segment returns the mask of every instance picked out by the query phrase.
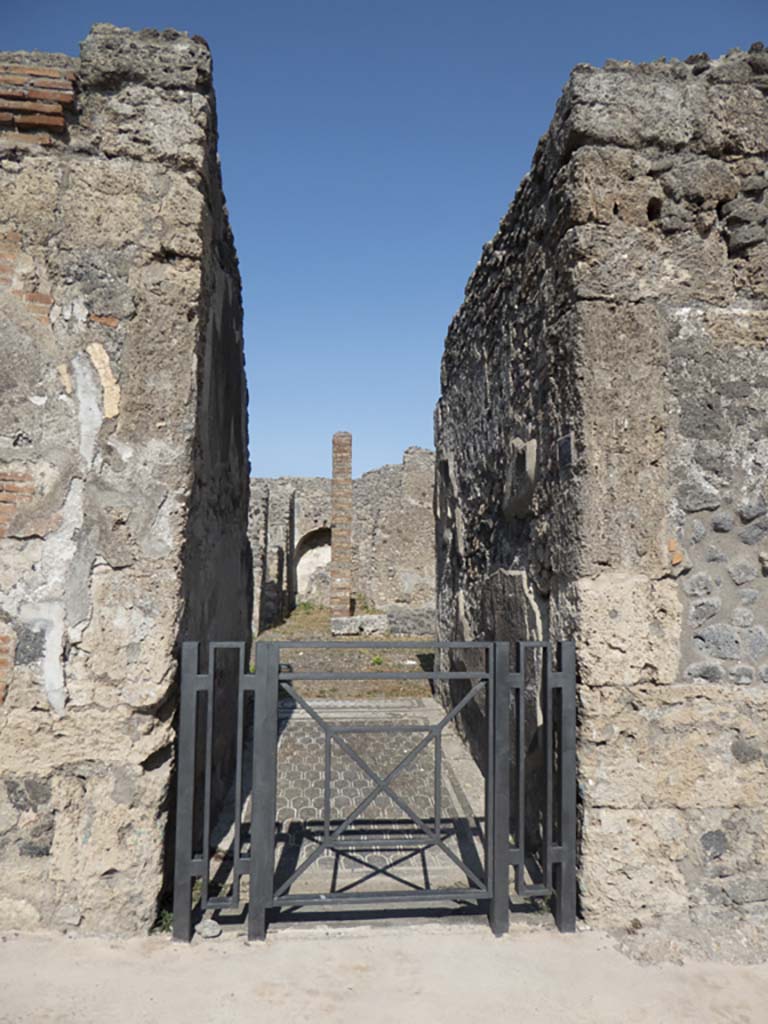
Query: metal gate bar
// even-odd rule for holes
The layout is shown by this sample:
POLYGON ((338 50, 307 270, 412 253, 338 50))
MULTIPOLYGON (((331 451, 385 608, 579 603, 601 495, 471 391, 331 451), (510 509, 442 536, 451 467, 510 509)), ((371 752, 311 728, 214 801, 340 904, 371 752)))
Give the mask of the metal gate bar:
POLYGON ((572 641, 558 644, 558 670, 553 670, 550 644, 524 641, 516 644, 515 670, 511 672, 509 643, 455 642, 428 645, 435 651, 479 650, 485 653, 485 671, 450 671, 342 673, 294 672, 280 664, 280 651, 290 648, 414 649, 413 642, 357 642, 298 641, 289 643, 257 643, 254 673, 245 672, 245 644, 235 642, 209 644, 207 672, 200 672, 198 643, 182 644, 178 762, 173 939, 189 941, 192 931, 192 884, 200 878, 200 907, 238 908, 241 876, 249 874, 248 939, 264 939, 269 908, 299 906, 472 900, 486 906, 491 927, 498 936, 508 930, 510 866, 514 867, 515 891, 524 898, 552 896, 556 922, 561 931, 574 931, 576 911, 576 869, 575 651, 572 641), (278 696, 282 687, 324 729, 325 763, 323 831, 317 847, 277 889, 274 879, 278 696), (470 686, 459 702, 434 726, 340 726, 327 723, 291 684, 301 680, 364 680, 400 679, 463 680, 470 686), (486 695, 485 825, 482 840, 485 864, 480 876, 445 844, 441 806, 442 732, 483 689, 486 695), (463 871, 469 883, 468 888, 372 892, 290 893, 290 887, 326 849, 335 850, 437 847, 463 871), (234 831, 231 892, 226 898, 209 894, 211 854, 211 778, 213 752, 215 655, 224 648, 238 651, 234 831), (542 650, 543 662, 541 702, 545 765, 540 882, 526 882, 526 870, 530 867, 525 838, 526 759, 524 707, 526 650, 542 650), (373 789, 343 821, 331 829, 331 753, 335 741, 373 783, 373 789), (392 781, 432 742, 435 746, 434 828, 424 821, 391 788, 392 781), (383 777, 348 745, 345 732, 427 732, 398 765, 383 777), (386 793, 422 833, 416 837, 344 837, 343 833, 380 793, 386 793), (242 856, 242 783, 250 778, 250 855, 242 856), (196 759, 199 745, 203 755, 202 807, 196 807, 196 759), (205 732, 198 738, 198 700, 205 704, 205 732), (514 747, 516 791, 510 794, 510 747, 514 747), (195 849, 195 820, 202 820, 202 850, 195 849), (244 765, 246 737, 252 737, 252 763, 244 765), (515 709, 515 736, 510 735, 510 699, 515 709), (251 695, 252 714, 245 714, 246 695, 251 695))
POLYGON ((508 850, 509 863, 514 866, 515 890, 522 897, 553 897, 556 922, 561 932, 575 931, 576 907, 576 769, 575 646, 571 640, 558 643, 558 671, 553 670, 551 643, 522 641, 517 643, 516 670, 508 675, 514 698, 516 733, 515 749, 516 809, 514 832, 515 842, 508 850), (541 650, 543 654, 543 674, 541 707, 543 718, 545 784, 543 810, 543 839, 541 855, 542 882, 531 884, 526 881, 526 795, 525 654, 527 650, 541 650), (554 802, 555 768, 557 772, 558 801, 556 815, 554 802), (558 748, 557 765, 553 755, 555 736, 558 748), (553 842, 553 831, 558 837, 558 843, 553 842), (554 712, 556 694, 558 712, 554 712))
MULTIPOLYGON (((396 775, 408 767, 429 744, 436 741, 446 724, 452 721, 485 685, 493 685, 491 667, 484 672, 452 673, 439 671, 428 673, 295 673, 289 670, 279 671, 278 681, 297 705, 303 708, 323 730, 325 736, 324 825, 324 838, 302 864, 275 892, 275 899, 282 905, 300 905, 318 898, 329 904, 351 898, 351 894, 303 894, 299 897, 287 895, 291 885, 309 869, 325 850, 336 851, 360 846, 357 839, 343 841, 338 838, 373 801, 379 793, 386 792, 391 799, 424 834, 418 838, 421 848, 436 846, 464 872, 476 887, 466 890, 447 890, 429 889, 433 900, 456 898, 468 892, 475 899, 490 898, 488 886, 444 844, 442 835, 438 834, 439 823, 436 818, 434 833, 390 787, 396 775), (380 681, 396 678, 458 678, 478 681, 437 726, 356 726, 348 728, 327 723, 290 683, 298 677, 313 680, 324 678, 357 680, 370 677, 380 681), (347 755, 374 781, 376 787, 331 833, 329 816, 330 796, 330 752, 334 738, 347 755), (428 733, 383 780, 370 767, 340 736, 346 731, 391 733, 422 732, 428 733)), ((413 649, 413 643, 391 642, 386 644, 349 644, 350 647, 394 647, 413 649)), ((473 645, 484 649, 490 666, 492 651, 491 644, 473 645)), ((440 770, 441 747, 436 744, 437 775, 440 770)), ((376 902, 384 893, 365 896, 368 902, 376 902)), ((337 643, 315 642, 313 646, 338 647, 337 643)), ((276 647, 304 647, 301 643, 281 644, 276 647)), ((402 901, 404 893, 391 894, 402 901)), ((359 900, 364 894, 355 894, 359 900)), ((370 848, 370 841, 363 841, 370 848)))

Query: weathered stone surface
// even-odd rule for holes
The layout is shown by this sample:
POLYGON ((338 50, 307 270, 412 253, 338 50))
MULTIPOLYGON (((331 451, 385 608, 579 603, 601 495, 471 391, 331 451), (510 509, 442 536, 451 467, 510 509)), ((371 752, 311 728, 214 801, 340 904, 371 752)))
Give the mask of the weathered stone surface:
MULTIPOLYGON (((248 475, 239 274, 223 202, 216 150, 215 111, 208 46, 180 32, 133 32, 100 24, 84 42, 80 60, 55 57, 56 66, 73 75, 77 102, 67 117, 67 131, 49 146, 21 150, 0 130, 0 340, 3 362, 0 409, 0 634, 14 664, 0 692, 0 915, 4 927, 54 926, 123 933, 149 929, 161 887, 173 752, 178 641, 248 637, 250 567, 245 539, 248 475)), ((217 735, 227 750, 228 701, 219 699, 217 735)), ((24 63, 47 64, 52 55, 24 55, 24 63)))
POLYGON ((392 606, 388 609, 387 614, 388 625, 387 630, 391 635, 410 636, 434 636, 436 631, 435 624, 435 611, 433 607, 416 608, 392 606))
POLYGON ((359 615, 331 618, 331 631, 334 636, 350 636, 384 634, 388 629, 388 619, 386 615, 376 614, 359 615))
POLYGON ((220 936, 222 932, 222 928, 217 922, 210 918, 206 918, 196 925, 194 933, 204 939, 214 939, 220 936))
POLYGON ((702 623, 716 615, 720 611, 722 602, 719 597, 712 597, 695 601, 691 606, 690 613, 690 620, 696 624, 702 623))
MULTIPOLYGON (((763 695, 768 653, 768 585, 758 556, 768 535, 766 417, 768 406, 768 233, 765 209, 768 104, 764 81, 750 55, 734 51, 724 58, 575 68, 521 188, 471 276, 446 340, 436 421, 438 576, 438 628, 441 639, 573 637, 577 642, 580 712, 579 763, 582 818, 579 873, 582 911, 594 923, 709 912, 722 924, 737 899, 721 879, 745 876, 760 883, 743 887, 744 898, 758 902, 766 876, 765 751, 768 747, 768 706, 763 695), (521 583, 497 601, 498 579, 514 572, 521 583)), ((466 715, 466 730, 480 742, 482 715, 466 715)))

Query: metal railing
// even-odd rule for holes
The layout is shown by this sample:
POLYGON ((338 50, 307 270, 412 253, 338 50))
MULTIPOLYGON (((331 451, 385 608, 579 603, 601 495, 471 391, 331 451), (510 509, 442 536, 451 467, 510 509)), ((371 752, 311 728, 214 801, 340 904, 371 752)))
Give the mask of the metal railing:
POLYGON ((556 923, 561 931, 574 931, 576 914, 576 853, 575 654, 573 642, 560 642, 555 670, 549 643, 516 643, 514 669, 510 664, 510 643, 448 643, 424 645, 450 659, 459 651, 471 651, 484 662, 480 670, 429 670, 417 672, 294 672, 280 657, 284 649, 415 649, 410 642, 354 643, 297 641, 289 643, 258 642, 255 646, 255 668, 246 672, 244 643, 210 643, 206 670, 201 672, 198 643, 184 642, 181 663, 181 701, 178 744, 173 938, 187 942, 191 938, 193 884, 198 879, 200 908, 239 908, 241 877, 248 876, 248 938, 265 938, 269 910, 322 903, 323 908, 342 905, 474 901, 486 910, 496 936, 509 930, 510 866, 517 895, 529 898, 552 897, 556 923), (278 725, 278 698, 282 692, 323 731, 324 756, 322 833, 315 849, 288 878, 275 881, 275 861, 278 725), (344 726, 324 719, 294 684, 301 681, 416 680, 439 682, 463 681, 468 689, 435 725, 405 726, 401 724, 344 726), (438 849, 464 873, 468 884, 462 888, 359 892, 291 892, 292 886, 324 852, 414 846, 438 849), (471 866, 448 846, 441 808, 443 730, 479 698, 484 710, 485 817, 482 840, 484 864, 471 866), (226 897, 211 895, 213 702, 216 653, 228 649, 237 655, 237 720, 235 740, 234 815, 230 892, 226 897), (543 782, 539 798, 541 825, 538 860, 526 848, 526 803, 529 799, 525 711, 526 655, 534 650, 541 659, 541 734, 543 738, 543 782), (331 756, 335 745, 355 764, 373 788, 342 821, 331 819, 331 756), (424 733, 390 771, 383 775, 349 744, 347 732, 424 733), (426 821, 394 787, 396 781, 428 746, 434 745, 434 815, 426 821), (349 830, 379 795, 387 795, 418 834, 410 838, 362 838, 349 830), (250 822, 243 822, 244 793, 250 794, 250 822))

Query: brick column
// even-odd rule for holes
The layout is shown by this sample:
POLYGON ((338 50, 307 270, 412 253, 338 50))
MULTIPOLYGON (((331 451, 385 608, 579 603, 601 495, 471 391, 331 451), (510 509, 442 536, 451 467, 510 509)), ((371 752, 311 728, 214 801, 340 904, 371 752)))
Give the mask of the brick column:
POLYGON ((352 435, 347 432, 338 432, 333 435, 332 450, 332 499, 331 532, 332 549, 331 568, 331 617, 348 617, 351 612, 352 564, 352 435))

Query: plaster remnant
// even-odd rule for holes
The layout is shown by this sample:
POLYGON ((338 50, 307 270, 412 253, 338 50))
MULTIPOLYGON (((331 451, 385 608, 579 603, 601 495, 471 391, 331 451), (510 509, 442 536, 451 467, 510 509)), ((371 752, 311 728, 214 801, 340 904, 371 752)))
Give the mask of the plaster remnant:
POLYGON ((98 435, 103 421, 100 389, 93 375, 93 369, 80 353, 73 358, 73 367, 78 403, 78 413, 80 432, 80 453, 86 468, 90 468, 94 460, 98 435))
POLYGON ((109 420, 118 416, 120 404, 120 387, 114 376, 108 354, 99 342, 92 342, 87 347, 87 351, 98 374, 102 385, 104 417, 109 420))
POLYGON ((37 604, 27 604, 21 608, 19 618, 30 628, 43 634, 43 648, 42 685, 49 704, 53 712, 59 716, 64 714, 67 696, 62 662, 64 638, 64 613, 61 603, 50 601, 37 604))
POLYGON ((72 379, 67 363, 62 363, 56 368, 67 396, 71 395, 73 391, 73 386, 72 379))

